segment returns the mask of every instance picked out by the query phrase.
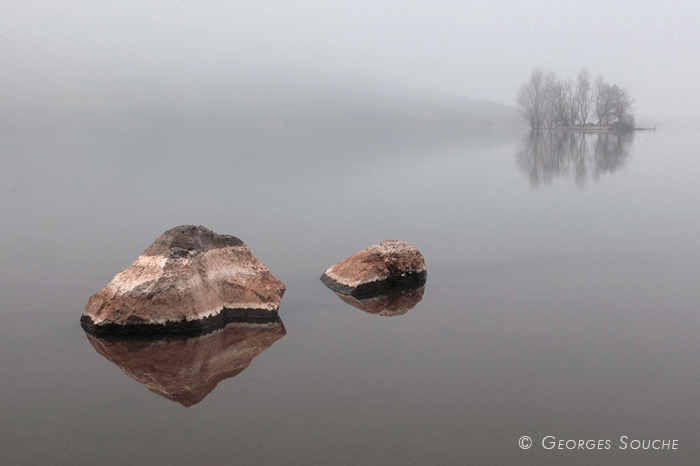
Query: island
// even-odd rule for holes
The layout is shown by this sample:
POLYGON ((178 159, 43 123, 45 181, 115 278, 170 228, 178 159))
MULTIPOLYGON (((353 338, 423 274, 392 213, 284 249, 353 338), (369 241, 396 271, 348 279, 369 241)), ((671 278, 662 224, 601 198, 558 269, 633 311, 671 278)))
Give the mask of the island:
POLYGON ((641 128, 636 126, 633 110, 634 100, 628 90, 616 84, 610 84, 600 75, 594 82, 588 70, 583 67, 575 80, 558 79, 553 72, 545 72, 538 66, 532 71, 530 78, 517 90, 516 105, 518 112, 529 124, 532 130, 581 131, 603 132, 616 131, 649 130, 653 128, 641 128), (587 120, 592 117, 596 118, 596 124, 587 120))

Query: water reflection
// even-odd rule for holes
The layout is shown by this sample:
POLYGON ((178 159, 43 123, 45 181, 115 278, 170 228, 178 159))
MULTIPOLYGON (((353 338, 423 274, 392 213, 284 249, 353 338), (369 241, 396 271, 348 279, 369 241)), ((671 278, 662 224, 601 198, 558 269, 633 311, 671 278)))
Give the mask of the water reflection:
POLYGON ((425 288, 426 278, 421 279, 421 280, 407 284, 397 285, 387 289, 383 289, 380 294, 360 298, 334 291, 337 296, 345 302, 361 310, 371 314, 383 316, 394 316, 403 315, 413 308, 422 300, 425 288))
POLYGON ((207 334, 188 338, 182 337, 161 338, 110 336, 87 334, 88 340, 99 353, 131 377, 157 394, 188 407, 200 402, 223 380, 237 375, 249 366, 253 359, 286 334, 285 327, 278 316, 267 322, 248 323, 244 322, 229 323, 224 327, 207 334))
POLYGON ((601 175, 615 172, 621 169, 628 158, 634 132, 602 132, 592 133, 572 131, 534 131, 523 138, 516 151, 516 158, 519 168, 527 174, 533 187, 549 184, 557 177, 566 177, 572 174, 578 187, 583 187, 590 177, 597 182, 601 175))

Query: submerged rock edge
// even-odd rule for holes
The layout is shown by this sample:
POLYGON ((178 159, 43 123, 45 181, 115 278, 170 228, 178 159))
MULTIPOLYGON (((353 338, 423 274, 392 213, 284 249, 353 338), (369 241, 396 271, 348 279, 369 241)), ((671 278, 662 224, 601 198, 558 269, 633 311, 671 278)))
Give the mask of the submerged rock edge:
POLYGON ((181 338, 188 338, 202 336, 222 329, 232 324, 263 324, 274 323, 280 319, 277 311, 271 311, 255 309, 231 309, 223 307, 220 312, 198 320, 173 320, 160 323, 138 323, 120 324, 109 322, 95 323, 89 315, 82 315, 79 323, 86 333, 100 337, 113 336, 121 338, 132 336, 137 339, 144 338, 148 339, 153 338, 157 339, 170 336, 181 338))
POLYGON ((362 300, 380 296, 396 294, 408 289, 418 288, 425 285, 427 278, 427 273, 424 269, 423 271, 412 273, 406 273, 402 275, 379 279, 374 281, 366 282, 356 286, 351 286, 337 281, 329 276, 324 272, 320 279, 326 286, 335 292, 362 300))

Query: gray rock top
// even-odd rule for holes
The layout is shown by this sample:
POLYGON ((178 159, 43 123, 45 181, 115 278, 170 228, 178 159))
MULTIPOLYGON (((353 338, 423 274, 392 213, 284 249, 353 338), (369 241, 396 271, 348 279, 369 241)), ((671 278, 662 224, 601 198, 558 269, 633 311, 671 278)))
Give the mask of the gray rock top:
POLYGON ((142 255, 147 256, 157 256, 184 257, 188 255, 193 255, 205 253, 212 249, 245 246, 245 244, 239 238, 228 235, 220 235, 202 226, 186 225, 182 225, 168 230, 155 240, 154 243, 145 250, 142 255))

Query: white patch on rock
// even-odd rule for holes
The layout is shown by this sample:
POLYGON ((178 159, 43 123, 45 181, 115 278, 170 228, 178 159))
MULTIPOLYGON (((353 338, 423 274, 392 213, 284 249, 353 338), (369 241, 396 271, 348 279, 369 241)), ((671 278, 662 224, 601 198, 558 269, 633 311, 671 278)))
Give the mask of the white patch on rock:
POLYGON ((110 282, 107 286, 110 290, 117 294, 124 294, 129 292, 135 288, 149 282, 158 280, 163 274, 163 270, 167 262, 167 258, 163 256, 149 256, 141 255, 133 262, 129 268, 117 274, 110 282))

